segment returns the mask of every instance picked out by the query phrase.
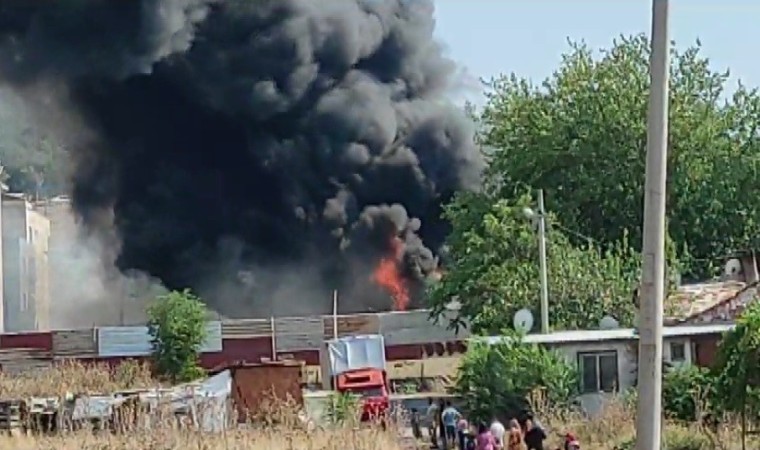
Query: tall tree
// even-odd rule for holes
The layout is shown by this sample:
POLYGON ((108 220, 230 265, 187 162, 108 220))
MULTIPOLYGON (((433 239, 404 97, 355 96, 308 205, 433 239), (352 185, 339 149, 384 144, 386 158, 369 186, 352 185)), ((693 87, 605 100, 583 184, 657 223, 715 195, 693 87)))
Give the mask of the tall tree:
MULTIPOLYGON (((515 200, 494 199, 486 194, 462 193, 444 210, 453 230, 449 237, 445 263, 446 271, 440 281, 431 285, 430 298, 433 315, 440 315, 453 300, 460 304, 458 326, 467 323, 476 333, 498 333, 512 326, 514 312, 522 308, 530 308, 538 318, 540 286, 537 237, 534 225, 524 214, 524 209, 531 204, 530 196, 523 195, 515 200)), ((591 244, 575 246, 562 231, 556 217, 550 215, 547 248, 550 303, 550 324, 554 329, 596 327, 602 317, 609 314, 625 325, 632 325, 635 308, 632 296, 638 274, 639 258, 629 247, 624 239, 612 249, 601 249, 591 244)))
MULTIPOLYGON (((519 199, 526 185, 545 189, 548 207, 572 230, 581 230, 605 245, 613 245, 629 231, 632 244, 639 245, 641 238, 648 76, 649 43, 644 35, 616 40, 612 47, 596 54, 585 45, 573 43, 555 73, 538 85, 514 75, 500 77, 490 84, 487 103, 480 116, 483 125, 482 144, 491 150, 490 178, 500 181, 500 198, 519 199)), ((752 195, 760 186, 760 97, 756 90, 741 86, 730 96, 725 92, 728 73, 711 70, 698 41, 696 46, 672 53, 668 200, 670 237, 685 261, 686 277, 701 278, 711 275, 716 262, 735 251, 758 247, 760 240, 760 197, 752 195)))

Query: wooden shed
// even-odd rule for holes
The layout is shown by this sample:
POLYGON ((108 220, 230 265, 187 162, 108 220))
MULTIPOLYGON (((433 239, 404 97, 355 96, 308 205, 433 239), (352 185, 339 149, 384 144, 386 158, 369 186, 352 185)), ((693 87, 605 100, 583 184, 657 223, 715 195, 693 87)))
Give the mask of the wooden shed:
POLYGON ((275 362, 247 363, 236 363, 219 366, 209 373, 213 375, 224 370, 230 370, 232 381, 232 398, 237 410, 239 422, 244 422, 265 415, 271 411, 272 406, 285 401, 291 401, 300 408, 303 404, 303 395, 302 391, 304 367, 304 363, 300 361, 277 361, 275 362))

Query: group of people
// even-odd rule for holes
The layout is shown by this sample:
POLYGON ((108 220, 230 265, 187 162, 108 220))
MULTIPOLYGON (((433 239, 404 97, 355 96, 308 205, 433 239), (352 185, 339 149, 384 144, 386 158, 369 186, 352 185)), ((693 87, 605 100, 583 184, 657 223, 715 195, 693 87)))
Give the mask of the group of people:
MULTIPOLYGON (((436 402, 430 399, 424 419, 433 447, 443 450, 448 450, 455 447, 459 450, 544 450, 544 442, 547 437, 546 432, 530 413, 524 413, 520 419, 509 420, 507 428, 495 417, 490 424, 482 422, 474 426, 449 402, 436 402)), ((580 445, 571 433, 565 436, 564 450, 580 450, 580 445)), ((413 421, 413 429, 416 425, 415 435, 421 435, 419 417, 413 421)), ((415 410, 412 415, 417 415, 415 410)))

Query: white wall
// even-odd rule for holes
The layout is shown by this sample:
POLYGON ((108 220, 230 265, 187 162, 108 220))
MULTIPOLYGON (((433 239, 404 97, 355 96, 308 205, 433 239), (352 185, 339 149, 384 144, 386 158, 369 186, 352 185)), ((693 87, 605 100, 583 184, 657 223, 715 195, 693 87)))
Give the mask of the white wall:
POLYGON ((48 276, 47 254, 50 228, 48 219, 33 209, 30 203, 20 196, 5 194, 2 200, 2 258, 5 263, 2 266, 3 289, 4 331, 9 332, 26 331, 49 328, 49 312, 50 296, 48 276))
MULTIPOLYGON (((565 357, 568 362, 580 370, 579 354, 588 353, 598 353, 614 351, 617 355, 618 387, 616 393, 589 393, 581 394, 578 399, 584 411, 591 415, 595 415, 602 411, 605 403, 613 399, 616 394, 624 392, 635 385, 636 379, 638 342, 634 340, 620 340, 616 341, 605 341, 563 344, 559 343, 551 346, 565 357)), ((692 352, 691 339, 687 337, 665 338, 663 350, 663 359, 671 362, 671 343, 683 343, 685 358, 683 363, 692 363, 694 359, 692 352)))

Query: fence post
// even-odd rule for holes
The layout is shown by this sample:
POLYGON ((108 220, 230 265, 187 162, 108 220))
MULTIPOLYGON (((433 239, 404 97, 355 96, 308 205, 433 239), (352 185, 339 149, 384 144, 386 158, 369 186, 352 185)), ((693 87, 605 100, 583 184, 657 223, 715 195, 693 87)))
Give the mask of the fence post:
POLYGON ((275 320, 273 316, 270 317, 271 339, 271 340, 272 361, 277 361, 276 341, 276 337, 275 320))

